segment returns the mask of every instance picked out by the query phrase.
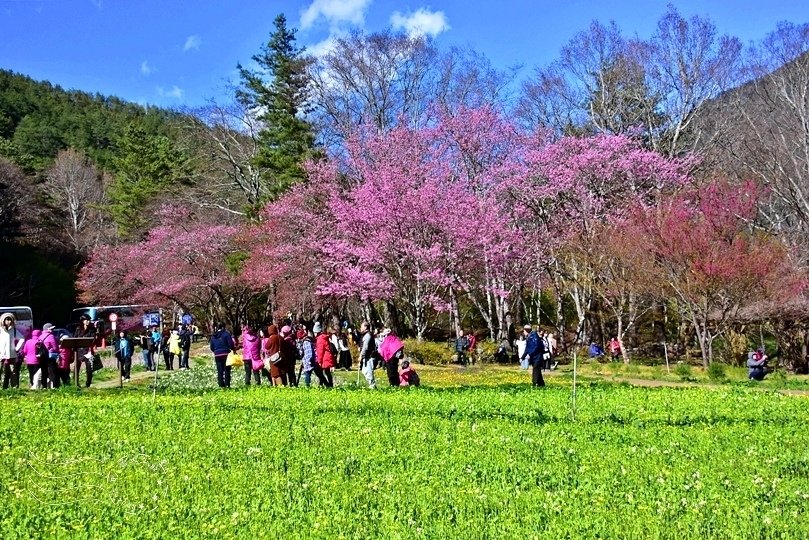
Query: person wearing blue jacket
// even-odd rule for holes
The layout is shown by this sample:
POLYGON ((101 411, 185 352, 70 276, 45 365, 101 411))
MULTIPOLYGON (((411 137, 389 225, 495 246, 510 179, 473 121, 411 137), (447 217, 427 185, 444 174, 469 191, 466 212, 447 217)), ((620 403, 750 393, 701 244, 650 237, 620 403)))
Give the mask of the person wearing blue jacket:
POLYGON ((215 331, 210 340, 210 348, 213 353, 217 371, 217 380, 220 388, 229 388, 231 381, 231 366, 226 365, 228 355, 232 352, 235 352, 236 346, 231 334, 227 331, 224 323, 218 323, 215 331))
POLYGON ((527 337, 525 351, 522 356, 521 360, 527 357, 530 365, 533 367, 532 376, 532 382, 534 386, 541 387, 546 386, 542 375, 543 357, 545 352, 544 341, 539 335, 537 330, 533 330, 527 337))

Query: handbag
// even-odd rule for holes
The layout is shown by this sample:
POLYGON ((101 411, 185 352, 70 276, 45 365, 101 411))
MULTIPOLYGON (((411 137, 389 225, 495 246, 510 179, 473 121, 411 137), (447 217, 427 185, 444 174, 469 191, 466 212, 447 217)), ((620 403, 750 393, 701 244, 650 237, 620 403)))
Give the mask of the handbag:
POLYGON ((236 367, 240 367, 244 365, 243 355, 232 352, 228 354, 226 361, 226 366, 236 367))
POLYGON ((280 352, 277 352, 271 355, 270 355, 265 358, 264 363, 265 369, 270 370, 272 366, 280 361, 281 357, 280 352))
POLYGON ((94 372, 101 370, 104 367, 101 358, 98 354, 93 354, 91 360, 88 360, 88 364, 90 364, 91 371, 94 372))

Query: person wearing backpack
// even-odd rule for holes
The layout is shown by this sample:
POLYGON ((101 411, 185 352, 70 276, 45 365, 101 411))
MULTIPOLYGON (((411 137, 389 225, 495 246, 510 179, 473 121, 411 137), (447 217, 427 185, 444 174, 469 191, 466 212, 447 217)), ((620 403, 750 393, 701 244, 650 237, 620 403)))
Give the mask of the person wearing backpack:
POLYGON ((316 361, 323 373, 326 387, 333 387, 333 382, 332 369, 336 364, 336 348, 329 338, 327 334, 323 332, 322 325, 320 322, 316 322, 313 327, 313 331, 315 335, 315 353, 316 361))
POLYGON ((129 337, 127 331, 121 330, 115 340, 114 345, 115 356, 118 361, 121 377, 124 382, 130 381, 131 365, 134 347, 132 341, 129 337))
POLYGON ((13 314, 9 313, 4 313, 0 318, 0 361, 3 367, 3 389, 19 387, 19 373, 22 360, 22 356, 21 352, 24 345, 24 337, 16 327, 16 321, 13 314))
POLYGON ((22 351, 29 377, 29 386, 32 390, 41 388, 42 375, 40 362, 46 363, 47 354, 46 350, 40 340, 41 330, 34 330, 30 338, 25 341, 22 351))
POLYGON ((192 342, 193 334, 187 325, 183 324, 181 327, 179 334, 179 345, 181 350, 180 361, 180 370, 189 370, 189 362, 190 350, 192 342))
MULTIPOLYGON (((95 346, 77 349, 77 353, 79 365, 76 368, 78 377, 78 371, 80 371, 81 363, 85 363, 86 375, 86 387, 91 387, 93 371, 92 366, 92 358, 95 352, 95 346)), ((96 328, 92 323, 88 315, 81 315, 79 325, 74 332, 73 337, 83 337, 87 338, 91 337, 96 338, 96 328)))
POLYGON ((43 387, 51 388, 58 387, 58 380, 57 365, 59 358, 59 346, 57 340, 52 331, 54 327, 51 323, 46 323, 43 327, 42 333, 40 339, 47 353, 44 366, 40 369, 44 370, 43 375, 46 379, 43 383, 43 387))
POLYGON ((144 330, 138 337, 138 343, 141 348, 144 368, 149 371, 153 371, 151 346, 152 348, 150 332, 148 330, 144 330))
POLYGON ((542 370, 544 358, 544 343, 537 330, 530 332, 526 340, 526 348, 521 359, 528 358, 529 363, 532 367, 532 382, 534 386, 540 387, 544 387, 545 383, 542 374, 542 370))

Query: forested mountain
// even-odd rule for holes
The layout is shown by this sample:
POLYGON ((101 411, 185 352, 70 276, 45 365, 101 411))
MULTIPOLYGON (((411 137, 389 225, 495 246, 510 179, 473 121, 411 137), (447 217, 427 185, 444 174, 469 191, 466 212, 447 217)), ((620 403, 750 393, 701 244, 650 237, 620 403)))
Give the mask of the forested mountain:
POLYGON ((31 305, 38 321, 63 322, 75 300, 75 274, 90 249, 104 239, 109 240, 119 235, 117 222, 131 224, 133 216, 154 192, 140 184, 121 181, 121 174, 136 169, 146 169, 163 160, 165 175, 173 178, 176 164, 183 161, 176 148, 182 115, 173 111, 129 103, 118 98, 65 89, 5 70, 0 70, 0 257, 0 298, 7 303, 31 305))

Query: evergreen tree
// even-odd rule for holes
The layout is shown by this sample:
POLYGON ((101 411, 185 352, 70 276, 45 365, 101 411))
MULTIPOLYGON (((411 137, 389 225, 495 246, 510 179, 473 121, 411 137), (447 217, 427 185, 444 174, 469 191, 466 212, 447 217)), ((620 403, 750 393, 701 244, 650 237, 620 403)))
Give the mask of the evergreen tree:
POLYGON ((140 124, 131 124, 126 129, 119 143, 118 155, 115 163, 117 174, 109 192, 110 202, 108 210, 119 229, 121 236, 131 236, 144 229, 150 220, 144 211, 147 204, 159 195, 173 191, 178 183, 189 181, 189 162, 186 156, 176 148, 168 137, 160 135, 148 135, 140 124))
POLYGON ((302 180, 305 174, 301 164, 314 153, 314 133, 311 124, 302 117, 308 113, 309 84, 310 80, 307 70, 311 60, 304 55, 304 49, 295 46, 295 29, 288 29, 285 15, 279 14, 274 21, 275 30, 271 35, 269 41, 253 59, 260 67, 261 71, 251 71, 238 64, 242 85, 236 94, 240 102, 254 110, 264 125, 259 135, 261 146, 254 159, 257 166, 265 170, 266 189, 267 197, 271 199, 284 192, 289 186, 302 180))

